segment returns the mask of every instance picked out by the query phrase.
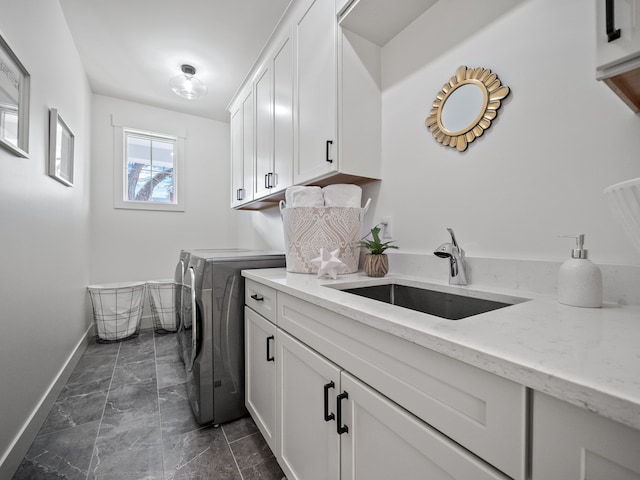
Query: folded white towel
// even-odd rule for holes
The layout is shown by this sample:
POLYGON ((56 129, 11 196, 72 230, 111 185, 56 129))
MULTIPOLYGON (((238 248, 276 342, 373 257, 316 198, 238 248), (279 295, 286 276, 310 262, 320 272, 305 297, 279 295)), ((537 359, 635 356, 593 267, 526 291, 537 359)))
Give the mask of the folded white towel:
POLYGON ((362 189, 358 185, 348 184, 336 184, 327 186, 322 189, 324 201, 325 206, 360 208, 361 206, 362 189))
POLYGON ((324 200, 321 187, 316 186, 293 186, 286 189, 285 194, 286 207, 320 207, 324 206, 324 200))

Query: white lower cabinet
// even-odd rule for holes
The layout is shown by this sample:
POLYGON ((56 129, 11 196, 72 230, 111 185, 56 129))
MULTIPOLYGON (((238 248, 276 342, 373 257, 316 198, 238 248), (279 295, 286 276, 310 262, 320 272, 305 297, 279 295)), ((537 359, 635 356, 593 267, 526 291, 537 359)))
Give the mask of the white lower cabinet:
POLYGON ((342 413, 338 426, 348 430, 341 435, 342 466, 340 479, 345 480, 387 480, 391 479, 414 480, 424 479, 435 480, 482 480, 507 478, 435 430, 348 373, 341 374, 342 399, 338 408, 342 413))
POLYGON ((640 431, 606 418, 582 408, 554 398, 539 392, 533 392, 532 446, 532 480, 562 479, 561 480, 640 480, 640 431))
POLYGON ((275 361, 276 337, 276 326, 249 308, 245 306, 245 378, 246 406, 259 429, 272 451, 277 455, 276 430, 276 365, 275 361))
POLYGON ((340 478, 340 439, 336 432, 336 417, 335 412, 336 396, 340 390, 340 368, 279 329, 277 336, 278 351, 277 395, 278 411, 279 461, 288 480, 305 480, 336 479, 340 478))
POLYGON ((507 478, 376 391, 283 331, 277 330, 277 385, 279 462, 289 480, 317 480, 326 479, 359 480, 419 479, 502 480, 507 478))

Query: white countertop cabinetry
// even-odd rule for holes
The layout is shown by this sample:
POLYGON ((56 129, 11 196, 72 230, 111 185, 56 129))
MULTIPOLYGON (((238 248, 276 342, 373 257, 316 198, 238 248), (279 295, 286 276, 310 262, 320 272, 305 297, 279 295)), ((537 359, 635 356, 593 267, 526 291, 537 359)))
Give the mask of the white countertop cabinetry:
POLYGON ((588 478, 614 480, 640 480, 640 431, 613 421, 568 403, 538 392, 534 392, 532 406, 532 480, 563 479, 577 479, 588 478))
MULTIPOLYGON (((289 479, 335 478, 382 479, 395 472, 405 478, 428 472, 431 478, 484 479, 506 479, 504 472, 514 479, 524 479, 525 461, 526 390, 520 385, 385 333, 280 291, 274 288, 277 313, 275 319, 276 410, 275 445, 271 447, 289 479), (486 460, 481 461, 467 449, 486 460)), ((270 333, 266 332, 263 339, 253 342, 247 341, 247 361, 247 404, 261 431, 268 437, 274 429, 263 424, 264 415, 255 412, 251 399, 258 386, 250 384, 259 374, 250 357, 261 357, 270 333)), ((266 286, 247 278, 247 305, 256 304, 254 292, 266 286)), ((247 336, 253 339, 257 314, 247 307, 247 336)), ((272 398, 270 380, 265 395, 272 398)), ((255 308, 264 308, 262 299, 255 308)))
MULTIPOLYGON (((244 271, 248 286, 256 284, 276 291, 276 339, 306 350, 309 358, 320 357, 339 369, 341 374, 316 378, 316 386, 306 385, 302 396, 283 409, 283 385, 291 374, 287 366, 287 347, 276 347, 283 364, 278 364, 279 420, 280 447, 286 455, 287 415, 297 405, 313 405, 312 411, 322 407, 324 385, 333 381, 328 409, 335 414, 336 396, 345 391, 351 397, 342 399, 342 420, 351 432, 339 435, 342 452, 342 473, 340 478, 351 478, 349 472, 370 471, 349 466, 350 454, 365 455, 373 446, 359 443, 359 432, 377 432, 390 449, 407 452, 407 445, 428 445, 427 437, 450 453, 434 455, 435 445, 422 452, 410 448, 413 457, 405 464, 414 466, 433 461, 454 478, 526 478, 581 478, 573 473, 586 457, 591 472, 606 472, 607 479, 640 478, 639 454, 640 449, 640 344, 640 307, 605 304, 603 309, 583 309, 561 305, 553 298, 540 294, 484 289, 493 294, 513 295, 531 300, 454 322, 339 291, 335 287, 341 284, 351 287, 391 281, 425 283, 423 279, 399 276, 376 280, 359 274, 341 276, 338 280, 321 280, 311 275, 287 273, 284 269, 244 271), (456 474, 451 464, 480 469, 472 474, 456 474), (314 400, 303 398, 313 393, 314 400)), ((475 296, 474 287, 452 287, 429 280, 437 288, 462 289, 475 296)), ((386 464, 378 468, 384 473, 386 464)))

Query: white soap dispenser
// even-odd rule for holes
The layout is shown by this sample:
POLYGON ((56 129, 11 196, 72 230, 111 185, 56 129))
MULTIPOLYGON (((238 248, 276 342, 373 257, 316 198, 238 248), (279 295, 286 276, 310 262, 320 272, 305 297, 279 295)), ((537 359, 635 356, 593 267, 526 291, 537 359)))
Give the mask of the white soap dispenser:
POLYGON ((560 235, 560 237, 576 238, 576 248, 572 249, 571 258, 562 264, 559 270, 558 283, 558 302, 563 304, 580 307, 597 308, 602 307, 603 292, 602 283, 602 275, 599 267, 588 259, 588 251, 583 248, 584 244, 584 234, 577 235, 560 235))

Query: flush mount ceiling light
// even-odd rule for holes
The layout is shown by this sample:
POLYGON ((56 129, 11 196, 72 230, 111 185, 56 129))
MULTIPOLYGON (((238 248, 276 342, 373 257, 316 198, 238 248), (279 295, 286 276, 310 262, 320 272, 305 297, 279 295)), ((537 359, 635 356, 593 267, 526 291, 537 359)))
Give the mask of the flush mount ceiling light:
POLYGON ((207 87, 199 79, 195 77, 196 70, 192 65, 183 64, 181 67, 183 74, 175 77, 170 80, 170 85, 173 91, 180 96, 187 99, 194 99, 204 95, 207 93, 207 87))

